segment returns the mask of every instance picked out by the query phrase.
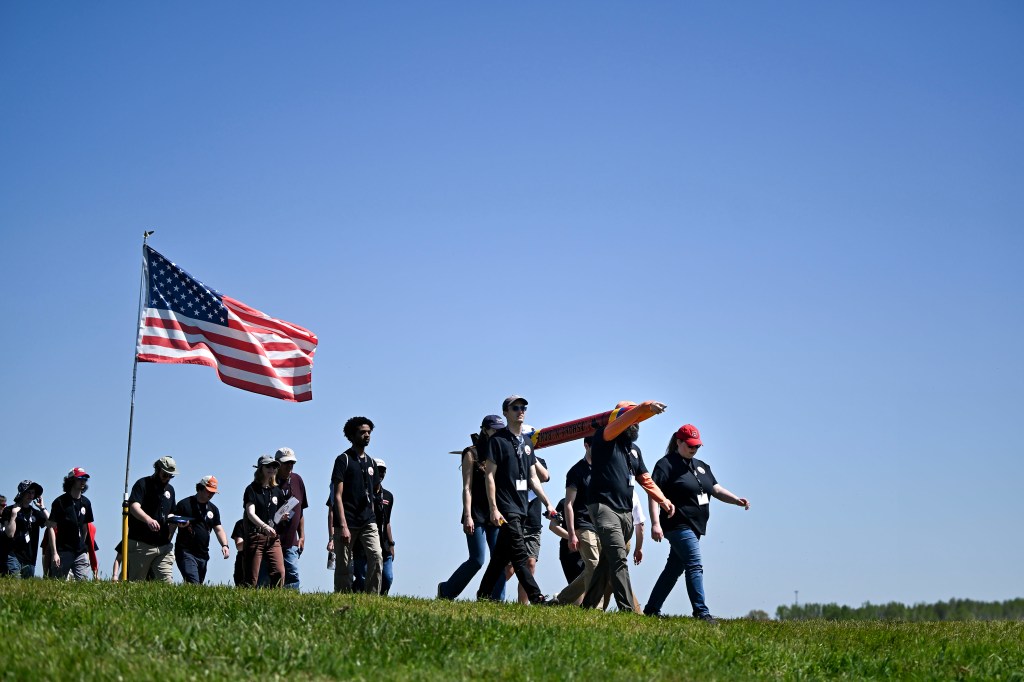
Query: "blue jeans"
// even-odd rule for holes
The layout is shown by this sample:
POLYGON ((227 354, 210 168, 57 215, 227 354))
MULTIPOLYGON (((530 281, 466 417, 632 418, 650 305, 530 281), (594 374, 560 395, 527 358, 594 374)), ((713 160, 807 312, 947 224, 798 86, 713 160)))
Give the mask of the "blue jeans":
POLYGON ((709 616, 710 612, 705 602, 702 561, 698 538, 692 529, 680 527, 665 534, 665 538, 669 543, 671 548, 666 565, 656 582, 649 599, 644 609, 645 614, 659 614, 664 603, 680 576, 685 573, 685 582, 694 617, 709 616))
POLYGON ((201 558, 185 551, 181 551, 176 553, 175 557, 177 566, 184 582, 188 584, 204 584, 206 575, 208 559, 201 558))
POLYGON ((14 555, 9 555, 7 559, 7 571, 9 575, 18 578, 22 578, 26 579, 34 577, 35 564, 22 564, 14 555))
MULTIPOLYGON (((476 525, 473 534, 466 535, 469 554, 469 558, 458 567, 448 580, 440 584, 441 596, 448 599, 456 599, 469 584, 486 562, 488 551, 493 551, 498 535, 499 528, 487 525, 476 525)), ((495 600, 504 601, 505 595, 505 577, 503 572, 492 596, 495 600)))
POLYGON ((299 555, 297 546, 283 549, 283 555, 285 571, 285 578, 284 587, 290 589, 299 590, 300 586, 298 567, 298 563, 299 555))
MULTIPOLYGON (((353 591, 360 592, 365 591, 365 584, 367 565, 367 561, 364 553, 357 553, 353 560, 353 591)), ((393 582, 393 558, 389 550, 383 553, 382 572, 381 595, 388 595, 391 586, 393 582)))

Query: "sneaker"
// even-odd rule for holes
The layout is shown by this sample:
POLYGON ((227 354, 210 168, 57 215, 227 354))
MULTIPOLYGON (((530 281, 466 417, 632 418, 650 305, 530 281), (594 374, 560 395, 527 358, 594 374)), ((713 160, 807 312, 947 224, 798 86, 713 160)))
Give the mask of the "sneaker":
POLYGON ((698 619, 712 625, 716 625, 720 622, 709 613, 695 617, 698 619))
POLYGON ((443 593, 442 588, 444 584, 443 582, 439 582, 437 586, 437 596, 436 594, 437 599, 446 599, 446 598, 443 593))
POLYGON ((660 612, 651 612, 649 613, 645 612, 644 614, 645 616, 660 619, 668 619, 669 617, 668 615, 664 614, 660 612))
POLYGON ((534 604, 544 606, 558 606, 559 603, 556 597, 552 596, 548 597, 542 595, 541 599, 534 604))

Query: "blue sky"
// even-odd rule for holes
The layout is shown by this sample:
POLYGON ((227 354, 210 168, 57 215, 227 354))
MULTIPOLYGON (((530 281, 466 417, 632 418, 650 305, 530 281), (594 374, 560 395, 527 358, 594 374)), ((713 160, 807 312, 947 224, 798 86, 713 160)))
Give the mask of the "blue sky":
MULTIPOLYGON (((702 428, 705 458, 726 487, 753 501, 749 512, 717 504, 703 544, 709 605, 716 614, 736 616, 800 599, 819 602, 1001 600, 1021 596, 1020 513, 1013 501, 1024 472, 1018 430, 1021 417, 1024 176, 1024 10, 1016 3, 486 3, 6 3, 0 4, 0 299, 9 369, 0 409, 8 447, 0 491, 10 496, 23 477, 41 481, 51 499, 69 467, 87 467, 107 572, 119 531, 142 230, 155 229, 152 246, 215 289, 319 334, 311 403, 290 404, 229 388, 208 368, 144 365, 139 370, 131 481, 165 453, 178 459, 180 497, 208 472, 222 480, 221 509, 234 520, 257 456, 289 444, 312 491, 325 490, 345 419, 361 413, 377 422, 371 452, 388 461, 397 551, 395 592, 428 597, 464 557, 456 450, 510 392, 529 397, 531 425, 549 425, 609 409, 619 400, 658 399, 670 409, 644 425, 639 442, 652 468, 674 428, 689 421, 702 428)), ((304 587, 327 590, 325 516, 317 507, 307 520, 311 546, 302 561, 304 587)), ((633 582, 644 602, 666 558, 667 546, 651 544, 633 582)), ((562 587, 555 537, 546 532, 538 576, 546 593, 562 587)), ((547 450, 556 498, 582 446, 569 444, 547 450)), ((690 611, 680 585, 665 610, 690 611)), ((218 562, 210 578, 229 581, 231 562, 218 562)))

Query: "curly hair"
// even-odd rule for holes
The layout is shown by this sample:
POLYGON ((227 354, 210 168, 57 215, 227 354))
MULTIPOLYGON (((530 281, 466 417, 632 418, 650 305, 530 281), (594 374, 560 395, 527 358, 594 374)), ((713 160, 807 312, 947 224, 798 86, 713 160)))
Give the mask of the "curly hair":
POLYGON ((343 428, 343 433, 348 440, 354 444, 359 429, 364 425, 369 425, 371 432, 374 428, 374 424, 369 418, 361 416, 356 416, 347 420, 343 428))

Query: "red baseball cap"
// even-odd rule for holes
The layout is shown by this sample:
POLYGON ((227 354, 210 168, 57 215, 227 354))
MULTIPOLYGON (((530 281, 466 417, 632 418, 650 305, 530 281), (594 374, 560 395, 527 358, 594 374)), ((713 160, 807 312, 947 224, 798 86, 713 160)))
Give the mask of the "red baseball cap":
POLYGON ((67 478, 72 478, 87 479, 91 477, 83 468, 77 467, 68 472, 67 478))
POLYGON ((680 427, 676 433, 676 438, 683 441, 690 446, 701 446, 702 444, 698 428, 690 424, 687 424, 680 427))

